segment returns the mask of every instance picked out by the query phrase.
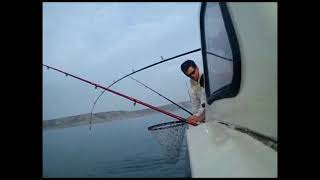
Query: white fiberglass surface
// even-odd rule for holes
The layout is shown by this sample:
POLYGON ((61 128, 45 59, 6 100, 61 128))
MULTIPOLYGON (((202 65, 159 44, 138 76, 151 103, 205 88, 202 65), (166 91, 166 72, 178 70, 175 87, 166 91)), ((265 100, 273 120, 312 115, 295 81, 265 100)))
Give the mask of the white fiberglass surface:
POLYGON ((229 128, 223 125, 213 121, 209 121, 196 127, 190 127, 187 131, 187 135, 189 155, 192 177, 277 177, 277 152, 269 147, 260 142, 248 135, 229 128))

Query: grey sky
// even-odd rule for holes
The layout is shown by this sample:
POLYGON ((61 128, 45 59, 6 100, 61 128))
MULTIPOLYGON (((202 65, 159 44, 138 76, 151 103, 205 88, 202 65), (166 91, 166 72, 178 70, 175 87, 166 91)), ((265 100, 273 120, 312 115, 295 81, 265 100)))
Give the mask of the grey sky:
MULTIPOLYGON (((199 17, 200 3, 43 3, 43 63, 60 69, 105 86, 109 85, 115 80, 128 73, 161 60, 161 56, 168 58, 200 47, 199 17)), ((43 120, 86 113, 90 112, 94 99, 101 93, 101 89, 96 90, 90 85, 69 77, 67 78, 62 74, 43 68, 43 120)), ((186 82, 188 78, 183 75, 180 69, 180 64, 187 59, 192 59, 202 67, 201 53, 197 52, 153 67, 133 75, 136 78, 176 102, 188 100, 189 98, 186 87, 186 82)), ((169 103, 167 101, 129 78, 127 78, 114 85, 112 89, 157 106, 169 103)), ((132 102, 118 96, 105 92, 96 105, 94 112, 118 110, 133 110, 146 108, 140 105, 133 106, 132 102)))

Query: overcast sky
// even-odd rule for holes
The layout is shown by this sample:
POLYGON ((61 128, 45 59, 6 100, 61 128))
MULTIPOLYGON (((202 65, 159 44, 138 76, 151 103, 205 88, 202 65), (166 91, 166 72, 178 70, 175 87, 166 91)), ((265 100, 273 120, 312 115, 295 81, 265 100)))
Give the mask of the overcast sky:
MULTIPOLYGON (((201 47, 200 42, 199 19, 200 3, 43 3, 43 63, 73 74, 107 87, 115 80, 132 71, 160 61, 162 56, 166 59, 201 47)), ((66 78, 63 74, 43 68, 43 119, 45 120, 81 114, 90 113, 95 98, 101 93, 101 89, 95 90, 93 86, 70 77, 66 78)), ((192 59, 202 68, 201 52, 198 52, 164 63, 134 74, 135 78, 176 102, 189 100, 186 84, 188 79, 180 70, 181 63, 188 59, 192 59)), ((112 89, 156 106, 168 104, 166 100, 129 78, 127 78, 112 86, 112 89)), ((94 112, 125 110, 134 110, 147 108, 141 105, 133 106, 132 102, 119 96, 105 92, 96 105, 94 112)))

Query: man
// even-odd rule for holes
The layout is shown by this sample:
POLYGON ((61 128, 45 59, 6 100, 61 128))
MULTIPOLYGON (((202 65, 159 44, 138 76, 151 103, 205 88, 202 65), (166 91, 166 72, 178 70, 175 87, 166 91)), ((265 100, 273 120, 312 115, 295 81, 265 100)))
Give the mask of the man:
POLYGON ((192 107, 193 115, 188 118, 188 122, 193 122, 198 124, 205 121, 205 100, 204 79, 203 74, 197 66, 192 60, 188 60, 181 64, 181 69, 184 74, 190 78, 191 90, 192 88, 191 95, 192 107))

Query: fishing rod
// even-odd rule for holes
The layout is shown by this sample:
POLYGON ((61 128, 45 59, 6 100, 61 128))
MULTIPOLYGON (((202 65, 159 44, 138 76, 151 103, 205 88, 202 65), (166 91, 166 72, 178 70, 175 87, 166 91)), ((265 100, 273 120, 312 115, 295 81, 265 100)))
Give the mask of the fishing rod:
MULTIPOLYGON (((112 87, 112 86, 120 81, 125 78, 136 73, 151 67, 168 61, 179 57, 184 56, 188 54, 190 54, 201 50, 201 48, 199 48, 194 50, 181 54, 178 55, 167 59, 163 59, 161 55, 162 61, 157 62, 147 66, 139 69, 140 70, 134 71, 118 79, 111 84, 106 88, 108 88, 112 87)), ((96 99, 93 104, 92 109, 91 107, 90 118, 90 126, 91 124, 91 120, 93 111, 96 104, 99 99, 103 94, 105 91, 104 89, 96 99)), ((91 130, 91 125, 90 128, 91 130)))
POLYGON ((122 97, 132 101, 135 103, 137 103, 145 106, 162 113, 167 115, 180 121, 187 123, 191 125, 196 126, 197 124, 192 122, 188 122, 186 119, 171 113, 163 110, 159 108, 146 103, 134 98, 120 93, 110 89, 102 86, 98 84, 87 80, 76 76, 58 69, 52 67, 44 64, 42 65, 48 68, 46 69, 52 69, 58 72, 65 74, 66 76, 70 76, 84 82, 92 85, 96 87, 94 88, 98 88, 98 87, 105 90, 122 97))
MULTIPOLYGON (((184 56, 188 54, 190 54, 201 50, 201 48, 199 48, 194 50, 181 54, 178 55, 167 59, 163 59, 162 61, 157 62, 150 65, 137 70, 130 73, 122 77, 115 81, 106 88, 109 88, 118 82, 127 77, 143 70, 147 69, 151 67, 168 61, 179 57, 184 56)), ((94 108, 97 102, 101 96, 105 91, 106 90, 103 90, 96 100, 93 103, 93 104, 91 111, 91 115, 92 113, 94 108)))
POLYGON ((139 83, 149 89, 154 92, 160 96, 164 98, 175 105, 182 109, 186 112, 190 114, 190 115, 194 115, 192 113, 176 103, 169 99, 164 96, 156 91, 149 87, 143 83, 134 78, 130 76, 129 76, 131 79, 139 83))

